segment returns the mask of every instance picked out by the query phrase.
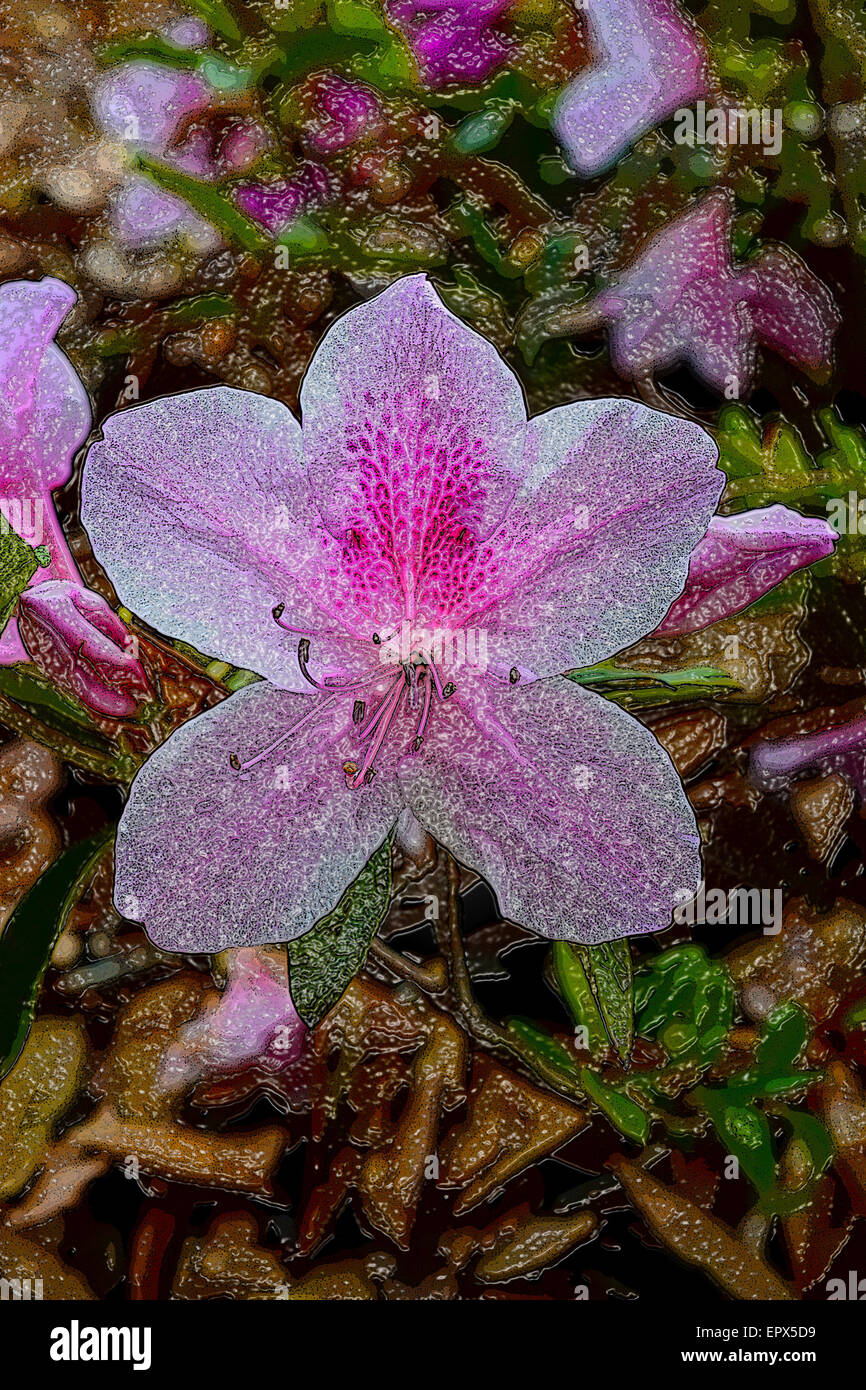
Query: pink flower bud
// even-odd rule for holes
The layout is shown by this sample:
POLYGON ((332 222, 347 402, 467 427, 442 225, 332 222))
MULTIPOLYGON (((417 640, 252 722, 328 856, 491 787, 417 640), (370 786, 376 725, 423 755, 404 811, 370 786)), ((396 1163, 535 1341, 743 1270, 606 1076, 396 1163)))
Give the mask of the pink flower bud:
POLYGON ((36 665, 64 692, 74 696, 94 711, 113 717, 126 717, 135 713, 138 698, 144 697, 149 690, 143 666, 133 653, 131 635, 105 600, 94 592, 67 580, 49 580, 25 590, 19 600, 18 629, 26 650, 36 665))
POLYGON ((810 518, 779 504, 730 516, 713 518, 705 535, 692 554, 686 588, 653 635, 672 635, 698 631, 749 606, 794 572, 832 554, 837 535, 827 520, 810 518))

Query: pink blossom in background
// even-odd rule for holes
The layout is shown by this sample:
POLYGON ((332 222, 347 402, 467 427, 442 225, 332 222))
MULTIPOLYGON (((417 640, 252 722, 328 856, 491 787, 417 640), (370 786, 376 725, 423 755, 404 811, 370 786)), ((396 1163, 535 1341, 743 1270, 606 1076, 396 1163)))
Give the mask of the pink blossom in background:
MULTIPOLYGON (((133 151, 141 151, 163 161, 182 172, 210 181, 249 169, 267 146, 268 135, 257 122, 238 117, 217 143, 213 134, 203 125, 184 130, 188 122, 209 116, 219 93, 201 73, 143 59, 111 67, 95 83, 91 98, 94 117, 105 134, 133 151)), ((178 196, 163 190, 145 176, 132 172, 113 199, 112 216, 113 226, 124 244, 133 248, 159 242, 181 231, 196 238, 203 247, 219 245, 218 233, 178 196)))
MULTIPOLYGON (((33 588, 49 580, 79 580, 78 570, 68 548, 54 505, 52 491, 70 481, 74 456, 90 431, 91 417, 89 397, 70 362, 54 342, 57 331, 76 301, 75 291, 66 283, 47 277, 37 281, 9 281, 0 286, 0 373, 5 384, 0 402, 0 510, 13 529, 21 516, 38 528, 38 533, 22 537, 35 547, 43 544, 49 552, 50 564, 37 570, 30 582, 33 588)), ((12 621, 0 637, 0 665, 28 658, 12 621)))
POLYGON ((684 364, 716 392, 742 394, 751 389, 759 344, 771 348, 794 364, 814 371, 829 366, 840 317, 832 295, 793 252, 781 246, 764 250, 741 266, 735 266, 731 257, 732 207, 728 193, 720 189, 707 195, 650 239, 638 256, 593 303, 607 321, 611 356, 616 371, 628 379, 642 380, 684 364))
POLYGON ((337 320, 320 343, 301 388, 302 428, 282 402, 219 386, 137 405, 109 418, 83 469, 83 522, 123 602, 156 628, 265 678, 183 725, 154 753, 134 780, 117 836, 115 897, 121 912, 142 921, 153 940, 173 951, 206 951, 296 938, 326 915, 397 822, 423 828, 491 882, 504 915, 547 937, 590 941, 667 928, 676 889, 695 888, 700 878, 699 836, 691 809, 670 760, 649 731, 618 707, 559 674, 601 661, 655 629, 684 587, 691 554, 706 532, 723 484, 714 443, 701 427, 625 399, 578 402, 528 420, 519 383, 492 346, 448 312, 424 276, 409 276, 337 320))
POLYGON ((794 572, 832 554, 838 534, 825 519, 806 517, 784 506, 777 505, 712 519, 706 535, 692 554, 686 588, 657 629, 656 635, 669 635, 696 631, 746 608, 794 572))
POLYGON ((482 81, 505 62, 513 47, 512 40, 492 26, 512 7, 514 0, 387 0, 386 9, 389 18, 406 36, 419 67, 425 85, 433 89, 452 83, 482 81))
POLYGON ((269 234, 276 237, 297 217, 306 211, 331 201, 334 196, 334 184, 321 165, 306 163, 291 178, 278 180, 268 184, 257 182, 239 186, 234 191, 235 201, 245 214, 263 226, 269 234))
POLYGON ((147 680, 142 666, 131 650, 131 636, 121 621, 101 596, 70 580, 50 580, 26 589, 19 602, 18 630, 27 654, 58 688, 97 712, 116 718, 133 715, 148 691, 147 680))
POLYGON ((588 27, 592 64, 566 87, 554 110, 553 129, 573 170, 587 178, 606 171, 642 135, 668 118, 675 111, 709 95, 707 50, 701 35, 676 0, 594 0, 578 10, 588 27))
POLYGON ((207 1009, 183 1028, 164 1059, 160 1080, 164 1090, 171 1091, 254 1065, 261 1065, 273 1071, 283 1070, 298 1063, 309 1031, 296 1012, 289 992, 284 956, 281 970, 273 955, 265 950, 244 948, 230 953, 228 959, 228 979, 224 990, 207 1009))
POLYGON ((827 725, 814 731, 789 737, 759 738, 751 746, 750 771, 758 785, 772 789, 782 788, 800 773, 816 774, 841 773, 857 791, 861 799, 866 795, 866 715, 860 710, 847 718, 833 711, 827 711, 827 725))
POLYGON ((316 153, 323 155, 336 153, 375 131, 382 119, 382 104, 370 89, 332 73, 324 73, 316 80, 315 97, 316 117, 305 133, 307 142, 316 153))

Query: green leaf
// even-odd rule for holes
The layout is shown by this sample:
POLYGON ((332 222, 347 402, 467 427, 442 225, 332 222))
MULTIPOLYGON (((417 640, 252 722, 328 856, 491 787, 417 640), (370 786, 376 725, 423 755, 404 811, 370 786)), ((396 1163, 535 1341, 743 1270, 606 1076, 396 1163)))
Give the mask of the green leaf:
POLYGON ((586 1049, 594 1056, 599 1056, 606 1052, 608 1045, 608 1036, 601 1013, 576 948, 571 943, 560 941, 554 943, 551 949, 551 961, 555 980, 576 1028, 581 1027, 586 1030, 586 1049))
POLYGON ((273 249, 273 242, 222 193, 214 186, 171 167, 143 153, 135 155, 135 164, 162 188, 182 198, 194 209, 243 249, 254 254, 264 255, 273 249))
POLYGON ((329 249, 330 243, 327 233, 313 216, 302 214, 294 219, 277 238, 277 244, 286 247, 290 254, 298 258, 308 256, 322 254, 329 249))
POLYGON ((51 747, 66 761, 95 772, 111 780, 129 781, 138 769, 141 759, 130 754, 122 739, 114 740, 103 733, 82 704, 63 694, 34 667, 20 663, 6 667, 0 666, 0 713, 4 723, 19 733, 51 747))
POLYGON ((705 1065, 717 1055, 732 1024, 734 1007, 734 986, 724 964, 709 957, 703 947, 692 943, 669 949, 652 959, 637 977, 635 987, 636 1024, 639 1035, 660 1040, 674 1062, 688 1058, 705 1065))
POLYGON ((67 850, 40 877, 15 909, 0 936, 0 1080, 11 1069, 23 1048, 31 1026, 40 986, 54 946, 69 913, 113 836, 115 828, 109 827, 67 850))
POLYGON ((582 968, 611 1045, 623 1061, 627 1061, 631 1051, 634 1033, 634 1008, 632 958, 627 937, 591 946, 572 946, 573 951, 582 968))
POLYGON ((580 1073, 580 1081, 586 1093, 602 1111, 617 1129, 628 1138, 639 1144, 645 1144, 649 1133, 650 1123, 649 1117, 643 1109, 625 1093, 607 1084, 587 1068, 581 1068, 580 1073))
POLYGON ((761 1076, 773 1076, 781 1072, 792 1071, 811 1035, 811 1025, 806 1013, 795 1003, 789 1002, 776 1006, 764 1022, 762 1036, 755 1053, 755 1071, 761 1076))
POLYGON ((19 597, 40 565, 40 559, 32 547, 19 537, 9 524, 5 517, 0 516, 0 634, 4 630, 14 612, 19 597))
POLYGON ((596 686, 605 697, 626 707, 642 704, 670 703, 677 700, 711 699, 713 691, 723 692, 730 689, 739 689, 737 683, 728 673, 716 668, 695 667, 672 671, 661 671, 621 668, 611 663, 602 663, 596 666, 567 673, 569 679, 580 685, 596 686))
POLYGON ((309 1027, 314 1027, 335 1004, 364 964, 371 942, 387 912, 391 893, 391 836, 389 836, 343 895, 334 909, 308 932, 290 943, 288 950, 290 983, 293 1001, 298 1014, 309 1027))
POLYGON ((741 1167, 760 1194, 766 1194, 772 1188, 775 1177, 776 1164, 769 1124, 765 1115, 754 1106, 746 1104, 730 1104, 726 1087, 717 1091, 701 1090, 701 1105, 712 1121, 722 1142, 727 1145, 729 1152, 738 1159, 741 1167))
POLYGON ((506 1028, 522 1044, 523 1048, 533 1052, 547 1063, 572 1076, 577 1075, 574 1059, 566 1047, 550 1034, 529 1020, 521 1017, 507 1019, 506 1028))

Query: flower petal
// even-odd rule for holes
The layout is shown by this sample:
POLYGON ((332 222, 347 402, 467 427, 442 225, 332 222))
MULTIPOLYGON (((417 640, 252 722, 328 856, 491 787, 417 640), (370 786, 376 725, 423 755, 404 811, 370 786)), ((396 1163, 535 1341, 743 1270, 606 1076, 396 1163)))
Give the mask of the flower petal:
POLYGON ((496 893, 502 914, 544 937, 592 943, 669 927, 676 890, 694 892, 700 879, 699 837, 691 808, 670 760, 651 733, 620 708, 566 680, 554 678, 523 687, 480 686, 462 699, 460 686, 447 717, 432 723, 424 758, 402 763, 399 774, 410 808, 427 830, 467 865, 486 877, 496 893))
POLYGON ((0 286, 0 376, 4 384, 0 408, 0 489, 4 498, 30 498, 66 483, 70 479, 73 455, 86 437, 91 423, 89 396, 67 358, 52 340, 77 298, 74 290, 64 282, 48 277, 38 281, 12 281, 0 286))
POLYGON ((717 447, 702 427, 622 398, 579 403, 557 408, 530 421, 528 443, 531 471, 502 528, 478 551, 475 575, 466 583, 476 606, 467 620, 487 630, 490 672, 503 678, 515 666, 525 678, 555 674, 605 659, 653 630, 685 585, 690 554, 705 533, 725 482, 716 466, 717 447))
POLYGON ((146 60, 136 60, 113 67, 98 78, 92 91, 91 102, 96 121, 106 135, 158 154, 164 153, 183 119, 206 110, 214 95, 211 85, 196 72, 146 60))
POLYGON ((176 952, 214 952, 228 947, 291 940, 309 930, 334 905, 388 833, 403 805, 392 770, 380 761, 375 781, 350 792, 341 767, 358 750, 349 700, 335 710, 317 697, 297 696, 260 681, 185 724, 153 754, 135 778, 117 835, 115 900, 121 913, 142 922, 153 942, 176 952), (279 747, 244 772, 229 766, 232 753, 249 762, 295 726, 297 730, 279 747))
POLYGON ((108 573, 123 604, 157 628, 227 662, 254 670, 288 689, 308 690, 297 664, 298 632, 337 631, 337 621, 331 608, 336 591, 327 578, 325 562, 334 545, 314 510, 298 456, 300 428, 288 408, 276 400, 221 386, 168 397, 124 410, 105 421, 102 440, 91 447, 84 470, 82 516, 96 555, 108 573), (274 621, 273 608, 284 603, 283 628, 274 621))
POLYGON ((641 135, 663 121, 677 109, 709 94, 706 46, 692 22, 673 0, 593 0, 592 6, 582 7, 589 32, 592 63, 568 85, 554 108, 553 128, 573 169, 588 179, 610 167, 641 135))
POLYGON ((358 591, 369 596, 370 612, 381 628, 418 615, 429 621, 449 615, 463 562, 459 537, 484 538, 504 513, 522 473, 522 448, 526 417, 520 385, 492 345, 461 323, 444 306, 424 276, 402 278, 376 298, 349 311, 330 328, 314 356, 301 391, 305 454, 315 498, 328 526, 345 544, 358 591))

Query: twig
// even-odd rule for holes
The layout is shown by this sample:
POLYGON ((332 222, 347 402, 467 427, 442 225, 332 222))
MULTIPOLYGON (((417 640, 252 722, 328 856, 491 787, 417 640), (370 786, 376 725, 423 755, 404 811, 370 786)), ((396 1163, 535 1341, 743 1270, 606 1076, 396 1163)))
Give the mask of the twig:
POLYGON ((427 992, 435 994, 440 993, 448 987, 448 975, 446 963, 439 955, 421 963, 413 961, 389 946, 380 938, 374 936, 370 948, 370 954, 383 966, 394 974, 415 984, 427 992))

